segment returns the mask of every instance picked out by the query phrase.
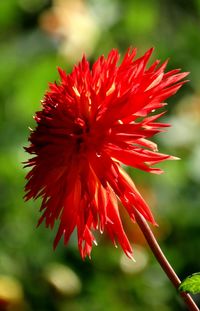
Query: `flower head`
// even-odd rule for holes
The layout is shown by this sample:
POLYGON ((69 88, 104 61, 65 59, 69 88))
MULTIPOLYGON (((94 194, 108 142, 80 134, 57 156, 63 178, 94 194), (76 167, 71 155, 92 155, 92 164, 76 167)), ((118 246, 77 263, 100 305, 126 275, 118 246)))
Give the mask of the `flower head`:
POLYGON ((76 227, 77 231, 79 250, 83 258, 91 253, 92 245, 95 241, 94 230, 107 231, 114 244, 117 240, 126 254, 131 258, 132 248, 124 231, 119 212, 119 203, 123 204, 131 219, 135 221, 135 209, 144 216, 147 221, 156 224, 150 209, 123 168, 122 164, 156 174, 162 173, 161 169, 152 167, 153 165, 173 157, 164 154, 158 153, 156 144, 148 139, 162 131, 168 124, 160 123, 156 120, 164 114, 157 111, 166 105, 164 101, 173 94, 186 82, 182 80, 188 73, 179 73, 179 68, 165 73, 167 62, 161 63, 157 60, 147 69, 147 63, 152 53, 153 49, 148 50, 143 56, 135 60, 136 49, 129 49, 125 55, 120 65, 117 65, 119 58, 118 50, 112 50, 106 59, 103 55, 90 67, 89 63, 84 56, 78 66, 74 67, 71 74, 67 74, 59 68, 61 83, 50 83, 50 89, 46 93, 42 102, 42 110, 36 113, 35 119, 37 123, 36 129, 29 136, 30 146, 24 149, 34 156, 28 160, 25 166, 32 168, 26 177, 28 181, 25 188, 25 199, 42 197, 41 209, 42 214, 39 224, 44 220, 47 227, 53 228, 55 221, 59 218, 59 227, 54 242, 54 248, 63 235, 65 245, 76 227))

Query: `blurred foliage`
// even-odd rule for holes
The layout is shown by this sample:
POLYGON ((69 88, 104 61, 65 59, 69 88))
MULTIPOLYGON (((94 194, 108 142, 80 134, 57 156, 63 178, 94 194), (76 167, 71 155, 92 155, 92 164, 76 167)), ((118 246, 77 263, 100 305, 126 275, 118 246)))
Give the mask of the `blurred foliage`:
MULTIPOLYGON (((0 230, 0 310, 21 311, 83 311, 87 310, 98 311, 143 311, 161 311, 185 310, 179 298, 146 245, 137 225, 131 224, 122 210, 123 217, 130 239, 134 244, 136 263, 127 261, 120 249, 115 249, 105 236, 98 236, 99 246, 93 249, 92 260, 81 261, 77 248, 75 234, 67 248, 60 244, 54 253, 52 249, 53 233, 42 226, 36 230, 39 202, 23 203, 24 172, 21 164, 27 157, 23 150, 23 146, 27 145, 28 127, 34 127, 32 116, 40 107, 40 101, 50 81, 58 79, 56 67, 61 66, 69 71, 74 63, 85 52, 92 61, 102 53, 107 54, 111 48, 118 47, 123 54, 129 45, 138 47, 139 55, 153 45, 156 49, 153 57, 163 59, 170 58, 168 69, 180 67, 185 71, 190 71, 191 82, 183 87, 180 92, 169 101, 169 112, 166 118, 173 126, 170 131, 157 137, 161 151, 181 157, 181 161, 168 162, 163 164, 166 174, 159 176, 155 176, 129 169, 131 175, 156 215, 160 227, 154 230, 166 255, 178 274, 182 279, 200 269, 199 255, 200 251, 199 235, 200 221, 199 215, 200 199, 200 143, 199 139, 200 123, 200 0, 161 0, 120 0, 76 0, 72 1, 68 0, 9 0, 0 2, 0 128, 1 132, 0 167, 0 193, 1 207, 0 230)), ((195 298, 199 302, 198 294, 195 298)))

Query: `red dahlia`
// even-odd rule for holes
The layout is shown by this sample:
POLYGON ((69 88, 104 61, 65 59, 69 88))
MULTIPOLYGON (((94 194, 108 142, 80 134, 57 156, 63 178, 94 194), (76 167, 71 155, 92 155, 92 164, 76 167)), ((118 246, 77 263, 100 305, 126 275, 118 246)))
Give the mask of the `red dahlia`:
POLYGON ((42 197, 41 209, 42 214, 39 224, 44 220, 47 227, 53 228, 55 220, 59 219, 59 227, 54 243, 55 248, 63 235, 65 245, 76 227, 77 231, 79 250, 83 258, 91 253, 92 245, 96 241, 92 231, 98 230, 107 232, 114 243, 117 239, 127 256, 132 257, 132 248, 124 231, 120 217, 119 208, 119 201, 125 207, 131 219, 135 222, 135 209, 144 216, 147 221, 156 224, 150 209, 121 165, 123 164, 152 173, 161 174, 162 169, 151 167, 155 164, 174 157, 157 152, 157 145, 148 139, 162 131, 168 124, 155 122, 164 114, 156 111, 166 105, 164 101, 178 90, 186 81, 181 81, 188 73, 179 73, 179 69, 174 70, 164 73, 167 63, 160 64, 158 59, 147 69, 147 63, 152 53, 153 49, 148 50, 143 56, 135 60, 136 49, 129 49, 124 57, 121 64, 117 65, 119 58, 118 50, 112 50, 107 57, 101 56, 91 67, 84 56, 79 65, 74 67, 71 74, 67 74, 59 68, 61 83, 51 83, 42 102, 42 110, 36 113, 35 119, 37 123, 36 129, 32 131, 29 138, 30 146, 24 149, 34 156, 27 161, 25 167, 33 167, 26 177, 28 181, 25 188, 27 199, 42 197))

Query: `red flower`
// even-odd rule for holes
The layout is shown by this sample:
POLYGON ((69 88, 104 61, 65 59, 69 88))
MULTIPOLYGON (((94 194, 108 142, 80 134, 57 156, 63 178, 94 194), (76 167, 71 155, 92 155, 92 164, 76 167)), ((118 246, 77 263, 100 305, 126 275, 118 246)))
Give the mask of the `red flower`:
POLYGON ((26 167, 33 167, 26 177, 28 181, 25 188, 26 194, 25 199, 42 197, 41 211, 43 212, 38 224, 44 220, 47 227, 53 228, 55 220, 59 219, 60 223, 54 243, 54 249, 63 235, 65 245, 76 227, 77 229, 79 251, 83 258, 91 253, 92 245, 95 241, 93 230, 107 231, 113 242, 117 239, 127 256, 131 257, 132 249, 123 228, 119 211, 119 201, 123 204, 132 220, 135 221, 134 212, 136 208, 150 223, 156 224, 150 209, 123 168, 122 163, 145 171, 158 174, 162 173, 161 169, 151 167, 164 160, 174 158, 168 155, 158 153, 156 144, 148 139, 161 131, 169 124, 155 122, 163 113, 151 113, 166 105, 163 101, 175 93, 187 81, 181 81, 188 73, 178 73, 179 69, 174 70, 164 73, 167 62, 160 65, 158 59, 147 69, 147 63, 152 53, 152 48, 141 57, 135 60, 136 49, 129 49, 120 65, 116 66, 120 56, 117 50, 112 50, 106 59, 103 55, 90 67, 85 57, 73 70, 71 74, 67 74, 59 68, 61 84, 52 83, 42 102, 42 110, 36 113, 35 119, 38 127, 29 136, 30 146, 25 150, 35 156, 26 162, 26 167))

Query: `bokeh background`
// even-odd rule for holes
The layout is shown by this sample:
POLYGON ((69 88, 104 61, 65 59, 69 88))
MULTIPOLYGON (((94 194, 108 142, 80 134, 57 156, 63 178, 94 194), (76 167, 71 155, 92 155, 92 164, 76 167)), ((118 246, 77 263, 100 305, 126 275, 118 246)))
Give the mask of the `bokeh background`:
MULTIPOLYGON (((160 151, 180 157, 181 161, 170 161, 161 165, 167 174, 156 176, 134 170, 129 171, 143 195, 152 208, 160 225, 154 231, 162 248, 181 279, 200 270, 200 219, 199 215, 200 201, 200 65, 200 0, 125 0, 53 0, 0 0, 0 138, 1 142, 0 161, 0 310, 19 311, 142 311, 162 311, 185 310, 175 290, 171 285, 147 246, 137 226, 129 222, 126 215, 122 215, 129 236, 134 245, 136 264, 123 256, 121 249, 116 249, 105 236, 96 237, 100 244, 92 250, 92 259, 81 260, 77 248, 75 234, 72 238, 67 248, 60 244, 54 253, 52 247, 54 232, 41 227, 36 230, 36 225, 39 214, 39 202, 24 203, 23 198, 24 177, 26 172, 22 168, 21 162, 28 158, 22 147, 27 145, 28 127, 36 126, 32 117, 36 110, 40 109, 40 102, 49 82, 58 79, 56 66, 61 66, 69 72, 76 61, 85 53, 92 63, 101 53, 106 55, 111 48, 116 47, 123 54, 129 45, 138 46, 138 56, 154 45, 155 51, 152 60, 157 58, 163 60, 170 58, 168 69, 181 68, 185 71, 190 71, 190 83, 184 86, 179 93, 169 100, 169 114, 164 118, 174 126, 169 131, 154 138, 160 144, 160 151)), ((200 298, 197 294, 194 299, 199 303, 200 298)))

